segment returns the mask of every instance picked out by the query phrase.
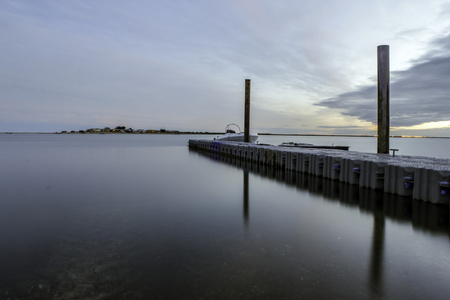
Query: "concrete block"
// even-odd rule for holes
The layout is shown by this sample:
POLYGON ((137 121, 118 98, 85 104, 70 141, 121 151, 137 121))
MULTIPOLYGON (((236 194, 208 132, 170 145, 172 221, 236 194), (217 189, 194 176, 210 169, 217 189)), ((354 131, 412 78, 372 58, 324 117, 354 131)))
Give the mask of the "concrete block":
POLYGON ((276 151, 276 157, 275 166, 278 168, 284 169, 286 164, 286 151, 276 151))
POLYGON ((293 155, 293 171, 298 172, 299 172, 299 163, 301 159, 301 156, 302 154, 298 152, 293 152, 292 157, 293 155))
POLYGON ((414 173, 414 182, 413 199, 416 199, 433 203, 443 204, 450 205, 450 171, 443 171, 438 169, 424 168, 416 169, 414 173))
POLYGON ((292 153, 291 151, 287 151, 286 154, 286 170, 291 170, 293 169, 292 164, 293 166, 292 159, 292 153))
POLYGON ((323 177, 328 178, 332 180, 338 180, 339 178, 340 171, 341 167, 341 163, 342 157, 339 156, 327 155, 324 158, 324 160, 323 177))
POLYGON ((361 161, 360 172, 360 186, 369 188, 374 189, 383 189, 384 187, 385 166, 387 165, 387 162, 376 160, 367 160, 361 161))
POLYGON ((309 171, 308 173, 315 176, 321 177, 323 176, 324 164, 324 155, 319 153, 317 154, 311 155, 311 157, 309 167, 309 171))
POLYGON ((405 165, 395 165, 393 164, 385 166, 384 191, 390 193, 397 194, 401 196, 411 196, 413 192, 414 186, 416 182, 414 175, 415 168, 405 165))
POLYGON ((301 159, 299 167, 299 171, 303 173, 308 173, 309 169, 311 154, 306 152, 302 153, 301 159))
POLYGON ((343 158, 340 165, 340 169, 339 180, 346 183, 353 184, 358 184, 359 186, 360 174, 360 170, 361 160, 353 158, 354 157, 347 157, 343 158))

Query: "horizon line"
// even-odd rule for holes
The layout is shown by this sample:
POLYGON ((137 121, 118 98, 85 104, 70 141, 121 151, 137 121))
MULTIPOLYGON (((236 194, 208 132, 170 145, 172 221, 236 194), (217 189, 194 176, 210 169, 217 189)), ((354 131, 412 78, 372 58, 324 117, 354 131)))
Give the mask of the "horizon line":
MULTIPOLYGON (((278 133, 262 132, 256 134, 261 135, 286 136, 313 136, 348 137, 371 137, 375 138, 379 135, 355 134, 325 134, 303 133, 278 133)), ((0 134, 78 134, 78 132, 71 133, 71 132, 64 133, 60 132, 18 132, 9 131, 5 132, 0 132, 0 134)), ((450 139, 450 136, 427 136, 405 135, 390 135, 389 138, 439 138, 450 139)), ((176 134, 203 134, 201 135, 208 134, 215 135, 220 134, 219 132, 197 131, 180 131, 176 134)), ((176 133, 167 132, 163 134, 174 134, 176 133)), ((96 133, 86 133, 89 134, 98 134, 96 133)), ((116 133, 108 133, 111 134, 118 134, 116 133)))

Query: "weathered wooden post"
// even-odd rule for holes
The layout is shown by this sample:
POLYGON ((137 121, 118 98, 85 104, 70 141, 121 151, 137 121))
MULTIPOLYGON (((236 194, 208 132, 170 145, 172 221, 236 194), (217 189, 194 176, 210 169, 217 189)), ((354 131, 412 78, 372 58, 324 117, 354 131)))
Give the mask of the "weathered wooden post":
POLYGON ((377 47, 378 59, 378 130, 377 153, 389 153, 390 118, 389 105, 389 45, 381 45, 377 47))
POLYGON ((250 83, 251 79, 246 79, 245 82, 245 111, 244 130, 244 142, 250 142, 250 83))

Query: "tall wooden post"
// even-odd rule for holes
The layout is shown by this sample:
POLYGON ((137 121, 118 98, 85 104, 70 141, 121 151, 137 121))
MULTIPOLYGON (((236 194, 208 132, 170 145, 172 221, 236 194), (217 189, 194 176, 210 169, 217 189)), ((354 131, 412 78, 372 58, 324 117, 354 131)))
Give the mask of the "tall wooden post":
POLYGON ((377 153, 389 153, 389 139, 390 123, 389 100, 389 45, 381 45, 377 47, 378 59, 378 130, 377 153))
POLYGON ((245 111, 244 130, 244 142, 250 142, 250 83, 251 79, 246 79, 245 82, 245 111))

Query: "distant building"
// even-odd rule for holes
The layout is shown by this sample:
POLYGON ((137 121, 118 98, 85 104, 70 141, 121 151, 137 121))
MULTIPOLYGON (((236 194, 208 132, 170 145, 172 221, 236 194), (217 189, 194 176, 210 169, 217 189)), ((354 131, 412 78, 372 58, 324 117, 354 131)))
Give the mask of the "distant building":
POLYGON ((87 129, 86 132, 91 133, 99 133, 103 130, 99 128, 90 128, 92 129, 87 129))

